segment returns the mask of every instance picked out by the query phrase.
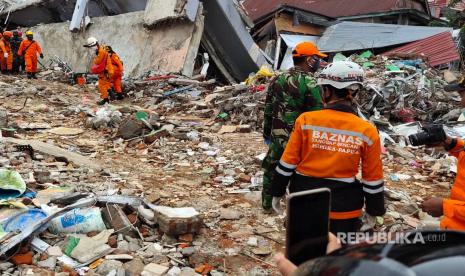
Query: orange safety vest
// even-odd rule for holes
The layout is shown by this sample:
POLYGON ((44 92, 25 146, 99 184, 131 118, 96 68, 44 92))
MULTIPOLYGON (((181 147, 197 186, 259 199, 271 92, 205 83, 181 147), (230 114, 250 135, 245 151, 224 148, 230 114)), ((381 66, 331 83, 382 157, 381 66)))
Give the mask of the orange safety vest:
MULTIPOLYGON (((331 219, 347 219, 361 217, 364 197, 367 205, 367 212, 372 215, 384 215, 384 187, 380 140, 377 130, 374 126, 355 115, 351 107, 340 104, 336 104, 319 111, 306 112, 297 119, 292 133, 285 150, 276 169, 277 179, 281 177, 291 177, 295 172, 298 177, 294 177, 299 183, 309 189, 320 188, 315 186, 327 183, 334 194, 337 190, 354 187, 349 196, 338 196, 338 200, 346 201, 332 203, 331 219), (361 164, 362 174, 361 184, 356 179, 361 164)), ((279 180, 272 182, 272 190, 274 185, 278 185, 279 180)), ((287 185, 287 180, 283 179, 281 185, 287 185)), ((277 194, 272 191, 271 195, 280 196, 277 194)))
POLYGON ((441 229, 460 230, 465 230, 465 151, 465 143, 463 140, 457 139, 455 144, 449 152, 449 154, 457 158, 458 159, 457 170, 457 175, 453 186, 451 191, 451 195, 449 199, 444 199, 443 204, 443 209, 444 217, 441 222, 441 229))

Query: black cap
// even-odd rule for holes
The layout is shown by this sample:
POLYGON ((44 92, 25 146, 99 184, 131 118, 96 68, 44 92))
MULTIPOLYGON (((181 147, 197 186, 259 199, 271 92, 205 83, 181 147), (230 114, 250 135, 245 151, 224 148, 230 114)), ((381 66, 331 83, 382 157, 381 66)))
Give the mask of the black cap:
POLYGON ((451 84, 444 86, 444 90, 447 92, 451 92, 465 90, 465 77, 462 77, 459 81, 453 84, 451 84))

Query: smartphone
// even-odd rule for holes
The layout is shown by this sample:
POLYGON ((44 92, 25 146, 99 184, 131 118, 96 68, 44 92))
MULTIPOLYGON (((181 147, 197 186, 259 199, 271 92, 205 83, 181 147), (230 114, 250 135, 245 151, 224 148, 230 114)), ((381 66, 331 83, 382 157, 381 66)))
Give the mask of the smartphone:
POLYGON ((328 241, 331 191, 327 188, 322 188, 301 192, 293 193, 288 197, 286 231, 286 257, 296 265, 299 265, 311 259, 325 255, 328 241))

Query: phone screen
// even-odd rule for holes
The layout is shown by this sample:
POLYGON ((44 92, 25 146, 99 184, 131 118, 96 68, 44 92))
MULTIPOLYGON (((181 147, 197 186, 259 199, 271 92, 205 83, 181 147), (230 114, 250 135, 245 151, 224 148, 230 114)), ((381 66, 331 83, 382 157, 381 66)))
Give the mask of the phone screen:
POLYGON ((287 258, 295 264, 299 265, 311 259, 325 255, 328 241, 330 202, 330 189, 324 188, 290 194, 288 199, 287 216, 286 251, 287 258))

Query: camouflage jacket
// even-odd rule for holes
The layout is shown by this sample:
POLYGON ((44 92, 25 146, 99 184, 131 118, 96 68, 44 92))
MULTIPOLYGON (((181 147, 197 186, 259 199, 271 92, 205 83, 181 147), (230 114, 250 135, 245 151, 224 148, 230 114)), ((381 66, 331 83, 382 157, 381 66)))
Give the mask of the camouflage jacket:
POLYGON ((323 107, 319 88, 316 84, 316 80, 311 73, 304 72, 294 68, 279 75, 272 80, 268 88, 265 107, 263 135, 265 139, 280 138, 286 139, 290 136, 294 123, 298 116, 305 112, 319 110, 323 107))

